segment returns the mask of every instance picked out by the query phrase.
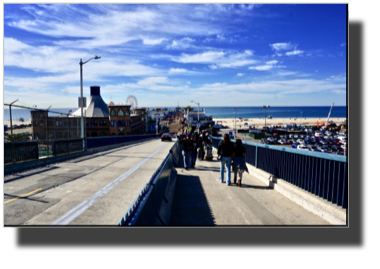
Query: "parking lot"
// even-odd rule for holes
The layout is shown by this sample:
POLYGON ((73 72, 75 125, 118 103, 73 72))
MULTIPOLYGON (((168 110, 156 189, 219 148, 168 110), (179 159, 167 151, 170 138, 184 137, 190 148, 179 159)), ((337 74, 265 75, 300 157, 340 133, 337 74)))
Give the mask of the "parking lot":
MULTIPOLYGON (((299 128, 294 130, 296 132, 289 131, 286 135, 289 142, 286 144, 281 144, 278 142, 284 138, 285 134, 279 135, 278 134, 277 139, 272 139, 272 137, 267 137, 265 142, 261 139, 254 139, 248 135, 250 133, 237 133, 237 137, 247 142, 266 144, 286 148, 293 148, 301 150, 305 150, 328 153, 332 154, 345 155, 346 151, 346 142, 341 142, 346 140, 345 131, 341 131, 337 133, 330 132, 325 130, 322 131, 320 130, 313 131, 309 130, 307 134, 304 129, 299 128), (303 133, 297 133, 301 131, 303 133)), ((225 129, 221 129, 218 133, 222 136, 226 133, 234 133, 234 129, 227 128, 225 129)), ((269 132, 275 133, 275 130, 270 130, 269 128, 269 132)))

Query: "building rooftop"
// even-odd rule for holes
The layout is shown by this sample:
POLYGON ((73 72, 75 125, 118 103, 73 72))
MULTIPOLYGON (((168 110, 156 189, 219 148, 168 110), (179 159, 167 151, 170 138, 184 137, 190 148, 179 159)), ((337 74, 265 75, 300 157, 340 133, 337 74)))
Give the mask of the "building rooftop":
MULTIPOLYGON (((86 108, 83 109, 83 113, 87 118, 96 117, 109 117, 109 112, 107 104, 105 103, 100 94, 100 87, 98 86, 91 86, 90 89, 91 92, 89 100, 86 108)), ((76 111, 71 115, 77 116, 81 116, 81 110, 80 108, 76 111)))

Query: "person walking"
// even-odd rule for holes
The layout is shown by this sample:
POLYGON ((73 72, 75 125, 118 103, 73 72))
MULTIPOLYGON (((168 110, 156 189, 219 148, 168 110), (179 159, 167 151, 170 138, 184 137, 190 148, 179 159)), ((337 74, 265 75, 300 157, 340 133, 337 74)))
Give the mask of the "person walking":
POLYGON ((232 142, 231 142, 228 134, 224 134, 224 140, 219 143, 218 148, 218 156, 221 156, 221 160, 220 158, 221 163, 220 178, 221 183, 225 182, 224 181, 224 167, 226 164, 227 170, 227 172, 226 183, 228 187, 231 183, 231 165, 232 155, 234 152, 234 146, 232 142))
POLYGON ((189 160, 191 148, 191 141, 189 141, 189 137, 187 134, 182 140, 182 153, 184 160, 184 167, 187 171, 189 168, 189 160))
POLYGON ((211 160, 213 159, 212 148, 212 139, 208 134, 206 131, 204 139, 206 155, 205 158, 207 160, 211 160))
POLYGON ((197 134, 195 134, 192 136, 191 145, 191 167, 194 168, 195 166, 197 155, 198 151, 197 153, 198 147, 198 139, 197 134))
POLYGON ((244 171, 248 171, 245 160, 246 150, 243 145, 241 139, 237 139, 236 142, 236 146, 232 155, 232 158, 233 162, 232 166, 234 173, 234 184, 236 184, 237 176, 238 173, 239 175, 239 179, 237 183, 237 186, 241 187, 242 175, 244 171))
POLYGON ((198 139, 198 158, 199 160, 203 160, 204 159, 204 155, 205 151, 204 152, 203 137, 204 133, 200 135, 198 139))

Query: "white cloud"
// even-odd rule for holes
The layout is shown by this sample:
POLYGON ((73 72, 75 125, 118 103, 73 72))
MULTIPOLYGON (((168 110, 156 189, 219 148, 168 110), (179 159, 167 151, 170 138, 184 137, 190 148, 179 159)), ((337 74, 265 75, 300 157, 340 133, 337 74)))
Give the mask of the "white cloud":
POLYGON ((222 41, 226 39, 224 36, 225 35, 217 35, 216 39, 219 41, 222 41))
POLYGON ((240 76, 244 76, 244 73, 238 73, 237 76, 242 77, 240 76))
POLYGON ((273 49, 277 51, 286 50, 290 50, 296 47, 294 46, 296 45, 291 44, 291 42, 287 42, 289 43, 278 43, 270 44, 269 46, 273 49))
POLYGON ((188 37, 186 37, 179 40, 173 40, 171 45, 169 45, 165 48, 170 49, 175 49, 179 50, 186 49, 194 46, 191 43, 195 41, 195 39, 192 39, 188 37))
POLYGON ((169 74, 180 74, 189 72, 191 72, 185 69, 177 68, 176 68, 172 68, 169 70, 169 74))
POLYGON ((168 40, 166 38, 154 39, 143 38, 143 44, 148 45, 156 45, 161 44, 163 41, 168 40))
POLYGON ((247 50, 243 53, 238 53, 218 51, 210 51, 202 53, 194 54, 191 55, 187 54, 182 54, 178 57, 169 56, 173 61, 181 63, 191 63, 204 64, 208 64, 210 68, 215 69, 218 67, 221 68, 231 68, 243 66, 253 64, 258 61, 251 59, 252 54, 253 55, 252 51, 247 50))
POLYGON ((275 65, 280 62, 276 60, 274 60, 266 62, 266 65, 257 66, 251 67, 249 67, 249 70, 266 71, 270 70, 274 68, 285 68, 286 66, 279 65, 275 65))
POLYGON ((208 52, 190 55, 186 54, 182 54, 180 57, 176 58, 171 58, 175 60, 173 61, 184 63, 212 63, 224 57, 225 53, 223 52, 216 52, 212 51, 208 52))
POLYGON ((341 47, 346 46, 346 43, 343 43, 340 45, 341 47))
POLYGON ((288 56, 301 54, 304 52, 300 50, 293 50, 295 51, 287 52, 286 53, 287 57, 288 56))
POLYGON ((250 71, 251 70, 266 71, 271 69, 274 67, 271 65, 261 65, 263 66, 249 67, 250 71))
POLYGON ((140 85, 149 86, 147 85, 161 84, 168 83, 168 79, 165 77, 150 77, 145 79, 144 79, 138 82, 137 84, 140 85))
POLYGON ((274 65, 279 62, 276 60, 272 60, 274 61, 269 61, 265 63, 268 65, 274 65))

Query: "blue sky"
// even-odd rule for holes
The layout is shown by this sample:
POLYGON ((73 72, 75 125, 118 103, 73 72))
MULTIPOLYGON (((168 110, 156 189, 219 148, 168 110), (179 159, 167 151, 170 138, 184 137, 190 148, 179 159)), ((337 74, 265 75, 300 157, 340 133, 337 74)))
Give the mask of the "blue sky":
POLYGON ((346 5, 341 4, 239 5, 216 4, 202 5, 192 4, 138 5, 134 4, 106 5, 73 5, 69 4, 37 5, 4 4, 4 103, 19 99, 18 103, 31 106, 63 108, 77 106, 77 99, 80 94, 80 77, 79 62, 82 57, 83 61, 97 55, 102 57, 98 60, 93 60, 83 66, 84 95, 88 97, 90 85, 100 85, 103 99, 107 102, 124 103, 129 95, 135 95, 140 106, 152 107, 163 106, 190 105, 191 99, 205 106, 260 106, 264 104, 275 106, 325 106, 346 104, 346 5))

